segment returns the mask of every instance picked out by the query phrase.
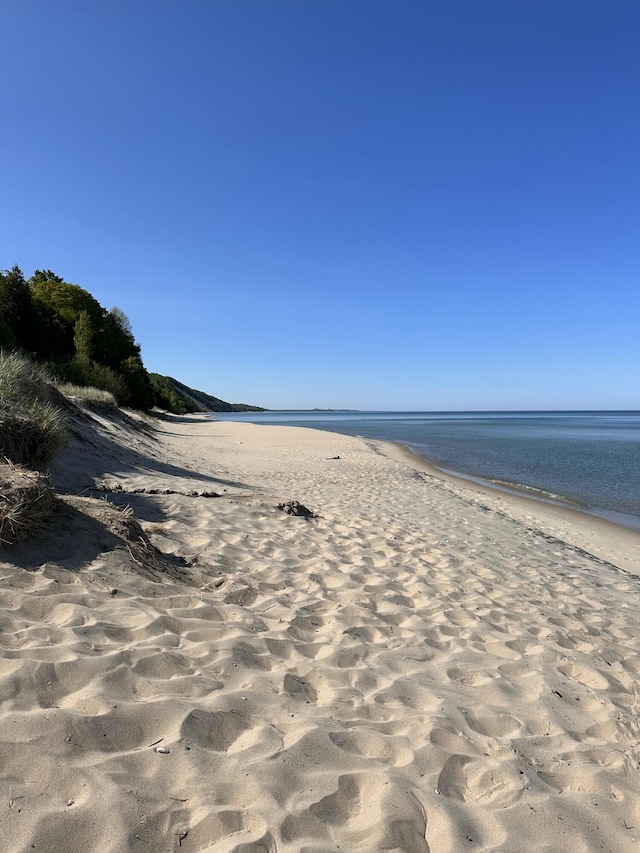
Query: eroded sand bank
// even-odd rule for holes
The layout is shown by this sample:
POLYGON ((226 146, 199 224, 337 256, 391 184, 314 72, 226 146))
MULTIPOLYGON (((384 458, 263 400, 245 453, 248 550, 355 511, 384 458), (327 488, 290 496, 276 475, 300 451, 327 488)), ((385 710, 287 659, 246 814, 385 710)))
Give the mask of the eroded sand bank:
POLYGON ((37 541, 0 555, 0 832, 7 851, 157 851, 258 853, 262 851, 405 851, 411 853, 473 851, 636 851, 640 842, 640 536, 580 514, 464 485, 439 473, 394 445, 309 430, 172 417, 144 430, 103 414, 86 413, 53 476, 63 496, 52 529, 37 541), (298 500, 318 517, 293 517, 277 506, 298 500))

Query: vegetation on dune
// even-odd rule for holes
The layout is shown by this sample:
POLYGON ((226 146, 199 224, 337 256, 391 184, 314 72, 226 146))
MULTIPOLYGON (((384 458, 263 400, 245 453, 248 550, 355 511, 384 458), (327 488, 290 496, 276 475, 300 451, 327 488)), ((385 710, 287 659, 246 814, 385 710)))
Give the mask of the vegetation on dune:
POLYGON ((38 270, 27 280, 18 265, 0 272, 0 350, 27 352, 34 360, 47 366, 50 372, 62 383, 96 388, 112 396, 120 406, 143 410, 157 406, 173 412, 255 410, 256 407, 228 403, 184 385, 171 378, 148 373, 142 361, 140 346, 135 340, 129 319, 120 308, 105 309, 89 292, 78 285, 67 283, 50 269, 38 270))
POLYGON ((111 393, 120 405, 146 410, 154 405, 154 394, 148 374, 142 362, 140 347, 135 341, 128 318, 118 307, 107 310, 87 291, 78 285, 68 283, 50 270, 37 270, 28 281, 18 266, 0 273, 0 347, 6 350, 19 350, 33 355, 36 360, 47 365, 61 381, 97 387, 111 393))
POLYGON ((7 353, 0 351, 0 457, 16 465, 22 465, 32 470, 44 471, 64 441, 67 433, 67 419, 64 409, 64 401, 54 387, 46 368, 18 353, 7 353))
POLYGON ((156 405, 173 412, 214 411, 253 408, 233 405, 191 388, 168 377, 148 373, 142 362, 140 346, 136 343, 129 320, 120 308, 106 310, 90 293, 78 285, 68 283, 50 270, 37 270, 28 280, 15 264, 11 270, 0 271, 0 548, 8 547, 38 531, 50 517, 54 503, 54 493, 45 473, 53 458, 65 441, 69 428, 68 412, 71 405, 64 397, 102 411, 117 405, 146 410, 156 405))
POLYGON ((168 376, 152 373, 150 375, 158 407, 177 413, 206 412, 257 411, 264 411, 259 407, 252 406, 247 404, 229 403, 204 392, 193 389, 168 376))
POLYGON ((98 403, 102 405, 106 405, 116 407, 117 403, 113 394, 108 391, 90 386, 77 385, 70 383, 62 383, 57 385, 58 390, 64 397, 69 398, 76 402, 87 404, 98 403))

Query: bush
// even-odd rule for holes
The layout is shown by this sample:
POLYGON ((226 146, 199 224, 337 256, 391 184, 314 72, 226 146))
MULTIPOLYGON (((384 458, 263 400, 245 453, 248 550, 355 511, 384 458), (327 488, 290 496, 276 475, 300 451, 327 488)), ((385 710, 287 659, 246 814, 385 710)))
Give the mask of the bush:
POLYGON ((64 442, 67 432, 67 419, 63 408, 64 400, 53 385, 51 378, 44 368, 18 352, 6 353, 0 351, 0 456, 14 464, 23 465, 33 470, 43 471, 64 442))
POLYGON ((124 404, 128 391, 125 379, 110 368, 93 362, 84 363, 75 358, 59 362, 52 366, 62 383, 78 386, 90 387, 110 393, 119 405, 124 404))

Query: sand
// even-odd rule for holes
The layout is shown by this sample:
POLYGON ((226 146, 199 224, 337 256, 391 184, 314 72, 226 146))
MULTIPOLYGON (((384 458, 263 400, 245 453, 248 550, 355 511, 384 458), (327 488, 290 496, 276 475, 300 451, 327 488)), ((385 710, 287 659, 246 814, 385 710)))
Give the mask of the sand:
POLYGON ((264 852, 395 851, 445 853, 461 851, 638 851, 640 839, 640 536, 576 512, 467 485, 441 474, 397 446, 311 430, 209 421, 201 416, 169 417, 156 423, 86 410, 75 421, 74 436, 51 475, 60 494, 50 530, 0 555, 0 846, 11 853, 264 852), (316 517, 288 514, 295 500, 316 517))

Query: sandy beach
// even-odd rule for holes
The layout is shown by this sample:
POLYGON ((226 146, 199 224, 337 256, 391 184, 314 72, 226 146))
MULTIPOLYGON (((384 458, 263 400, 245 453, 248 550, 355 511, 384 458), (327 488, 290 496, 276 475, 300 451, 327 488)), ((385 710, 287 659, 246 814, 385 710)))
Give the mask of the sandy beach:
POLYGON ((397 445, 306 429, 211 421, 201 416, 167 416, 157 421, 84 408, 75 419, 72 439, 51 473, 59 497, 51 526, 37 538, 0 553, 0 846, 11 853, 125 853, 303 853, 400 850, 404 853, 637 851, 640 844, 640 535, 584 514, 485 489, 445 476, 397 445))

